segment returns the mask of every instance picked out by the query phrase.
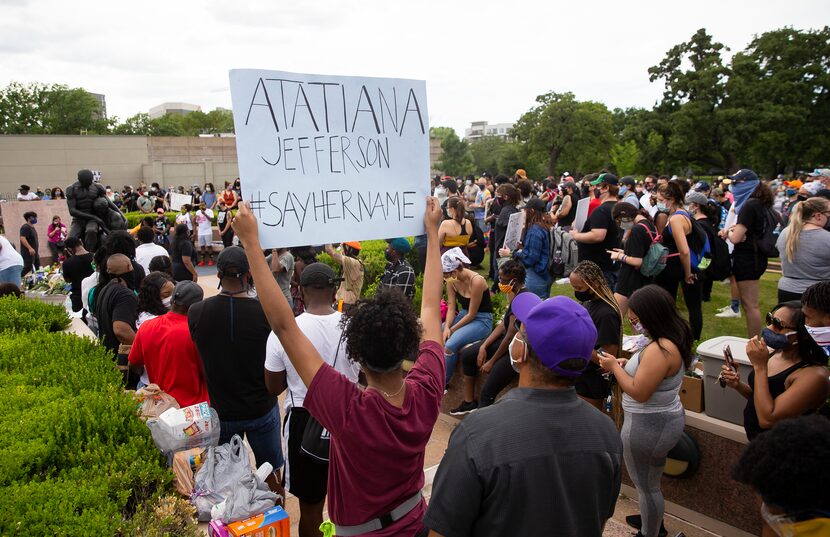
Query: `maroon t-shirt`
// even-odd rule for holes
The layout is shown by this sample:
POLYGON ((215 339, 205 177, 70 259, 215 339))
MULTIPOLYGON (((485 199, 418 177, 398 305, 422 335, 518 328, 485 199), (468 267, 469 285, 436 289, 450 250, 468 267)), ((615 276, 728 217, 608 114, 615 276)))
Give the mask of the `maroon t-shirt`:
POLYGON ((144 322, 137 332, 128 357, 129 364, 144 365, 151 383, 155 383, 163 390, 176 399, 180 406, 184 407, 210 400, 199 354, 190 335, 187 316, 172 312, 168 313, 144 322))
MULTIPOLYGON (((387 402, 382 394, 372 389, 362 390, 326 363, 321 367, 309 386, 304 406, 331 434, 331 445, 328 481, 328 511, 335 525, 350 526, 359 525, 390 512, 423 488, 425 448, 438 416, 444 389, 445 365, 443 349, 437 342, 427 341, 421 344, 416 362, 406 379, 406 395, 401 409, 387 402)), ((426 504, 423 502, 403 518, 384 529, 370 533, 375 537, 399 535, 412 536, 422 529, 426 504)))

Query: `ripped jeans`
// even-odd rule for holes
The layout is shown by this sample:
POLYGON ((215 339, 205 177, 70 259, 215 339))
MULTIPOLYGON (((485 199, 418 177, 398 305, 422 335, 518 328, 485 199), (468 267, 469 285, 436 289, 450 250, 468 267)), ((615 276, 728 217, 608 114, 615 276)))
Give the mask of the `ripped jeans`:
MULTIPOLYGON (((492 330, 492 313, 478 313, 473 320, 455 331, 445 343, 446 379, 446 384, 448 384, 455 370, 458 359, 458 353, 464 346, 486 338, 492 330)), ((450 326, 454 326, 458 322, 467 315, 467 310, 462 310, 456 316, 453 322, 450 326)))

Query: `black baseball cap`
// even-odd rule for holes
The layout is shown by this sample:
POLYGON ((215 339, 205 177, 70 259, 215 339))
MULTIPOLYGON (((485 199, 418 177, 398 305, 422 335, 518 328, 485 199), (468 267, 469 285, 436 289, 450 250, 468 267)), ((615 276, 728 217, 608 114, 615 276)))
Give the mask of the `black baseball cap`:
POLYGON ((217 268, 219 272, 226 276, 234 276, 244 274, 249 271, 249 264, 244 250, 238 246, 230 246, 221 251, 217 259, 217 268))
POLYGON ((532 198, 526 203, 525 208, 540 212, 546 212, 546 203, 538 198, 532 198))
POLYGON ((633 176, 626 176, 619 180, 619 184, 626 185, 632 188, 636 186, 636 182, 633 176))
POLYGON ((734 182, 753 181, 758 181, 758 176, 754 171, 750 169, 742 169, 732 175, 727 177, 734 182))
POLYGON ((172 298, 172 303, 177 305, 190 306, 202 300, 204 296, 204 292, 199 284, 189 280, 184 280, 176 284, 172 298))
POLYGON ((300 279, 301 286, 322 287, 330 286, 333 287, 339 284, 342 279, 337 277, 333 269, 324 263, 316 262, 305 267, 302 272, 300 279))

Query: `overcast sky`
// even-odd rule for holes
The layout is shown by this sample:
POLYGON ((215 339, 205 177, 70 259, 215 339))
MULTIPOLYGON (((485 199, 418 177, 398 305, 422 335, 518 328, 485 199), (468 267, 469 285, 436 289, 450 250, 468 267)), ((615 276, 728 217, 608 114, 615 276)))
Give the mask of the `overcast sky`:
POLYGON ((122 119, 168 100, 199 104, 204 111, 230 106, 227 70, 234 68, 259 68, 309 73, 426 79, 431 126, 451 125, 461 134, 471 121, 512 122, 533 105, 535 96, 549 91, 574 92, 579 100, 599 100, 610 107, 653 106, 663 87, 649 82, 647 68, 658 63, 670 47, 688 39, 701 26, 734 51, 742 50, 755 34, 788 25, 803 30, 830 23, 830 0, 678 1, 486 1, 274 0, 269 2, 156 0, 138 2, 41 0, 0 0, 0 87, 11 81, 61 83, 106 95, 108 114, 122 119))

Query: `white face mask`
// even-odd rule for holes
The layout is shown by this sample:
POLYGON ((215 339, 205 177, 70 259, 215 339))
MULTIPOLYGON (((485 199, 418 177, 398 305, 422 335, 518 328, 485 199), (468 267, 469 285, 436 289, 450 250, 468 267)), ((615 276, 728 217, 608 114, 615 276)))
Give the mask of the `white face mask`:
POLYGON ((519 339, 519 334, 516 334, 509 344, 508 351, 508 355, 510 362, 511 366, 516 373, 519 373, 518 365, 518 361, 514 360, 513 355, 513 350, 514 346, 517 342, 523 346, 522 357, 525 358, 527 349, 525 341, 519 339))
POLYGON ((633 221, 630 221, 626 222, 624 221, 620 223, 620 228, 624 230, 628 230, 632 229, 633 225, 633 221))
POLYGON ((162 299, 162 302, 166 309, 170 310, 172 305, 172 295, 162 299))
POLYGON ((812 338, 824 351, 830 357, 830 326, 818 327, 805 326, 808 333, 812 338))

